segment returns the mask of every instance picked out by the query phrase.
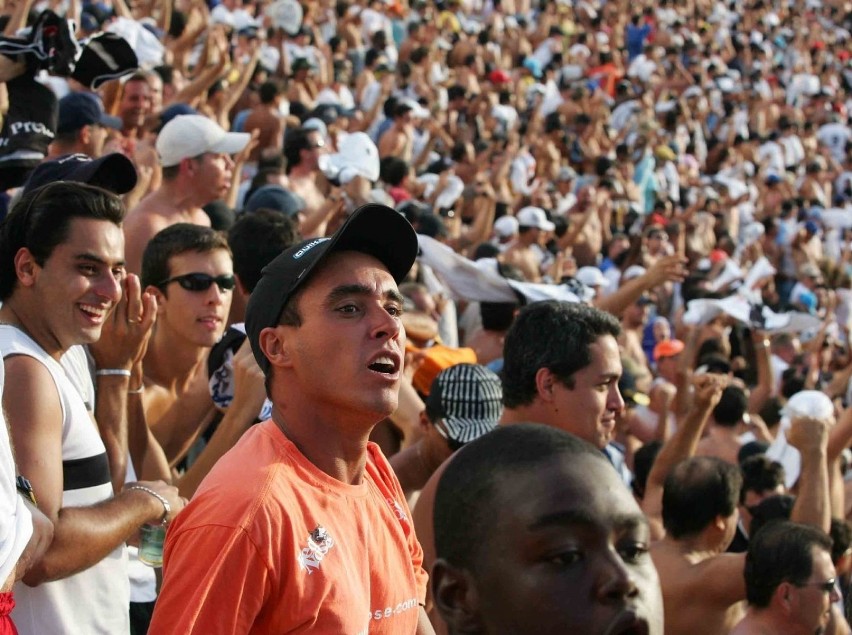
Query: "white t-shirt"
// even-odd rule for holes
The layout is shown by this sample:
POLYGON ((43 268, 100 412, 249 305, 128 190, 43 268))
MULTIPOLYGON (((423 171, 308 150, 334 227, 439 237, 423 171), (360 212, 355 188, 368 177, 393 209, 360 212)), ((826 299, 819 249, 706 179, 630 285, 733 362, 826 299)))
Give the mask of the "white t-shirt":
MULTIPOLYGON (((16 480, 17 472, 13 457, 7 424, 0 407, 0 585, 8 578, 29 541, 33 531, 31 514, 16 489, 16 480)), ((4 364, 0 362, 0 395, 2 395, 5 376, 4 364)))

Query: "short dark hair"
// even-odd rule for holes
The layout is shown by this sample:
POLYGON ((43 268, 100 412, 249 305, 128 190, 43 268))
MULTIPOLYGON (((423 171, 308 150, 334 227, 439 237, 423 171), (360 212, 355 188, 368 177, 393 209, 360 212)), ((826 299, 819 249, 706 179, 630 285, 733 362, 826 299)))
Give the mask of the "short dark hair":
POLYGON ((265 81, 259 88, 259 96, 262 104, 271 104, 277 96, 281 94, 281 89, 277 82, 271 81, 265 81))
POLYGON ((435 495, 433 517, 436 556, 460 567, 475 571, 483 547, 487 541, 487 533, 492 524, 498 487, 503 479, 511 478, 515 474, 528 472, 558 457, 586 455, 606 463, 604 455, 592 445, 564 431, 538 424, 516 424, 498 428, 467 444, 457 452, 441 476, 435 495))
POLYGON ((751 491, 759 493, 774 491, 780 485, 785 485, 785 474, 783 466, 779 463, 770 459, 764 455, 751 456, 741 463, 740 468, 743 479, 740 498, 740 502, 744 503, 746 492, 751 491))
POLYGON ((234 272, 239 278, 242 285, 248 292, 252 291, 260 279, 262 269, 284 250, 302 239, 297 225, 291 217, 277 210, 259 209, 255 212, 241 214, 228 233, 228 243, 233 255, 234 272))
POLYGON ((534 303, 522 309, 516 318, 506 337, 504 347, 504 364, 501 374, 504 404, 508 409, 532 403, 537 393, 535 376, 540 368, 549 368, 566 387, 573 388, 573 374, 591 364, 590 346, 603 336, 617 337, 622 332, 618 320, 610 314, 583 304, 549 300, 534 303))
POLYGON ((307 149, 309 145, 309 134, 315 131, 302 128, 298 128, 289 131, 285 136, 283 150, 283 154, 286 160, 286 173, 289 174, 292 169, 300 163, 301 159, 301 151, 307 149))
POLYGON ((81 218, 108 221, 120 227, 127 211, 118 196, 102 188, 77 182, 59 181, 34 189, 21 197, 0 225, 0 300, 5 301, 13 294, 17 281, 14 259, 20 249, 25 248, 31 252, 37 264, 42 267, 52 254, 55 248, 67 239, 72 219, 81 218))
POLYGON ((409 173, 409 163, 399 157, 389 156, 382 159, 380 163, 380 179, 391 186, 399 186, 409 173))
POLYGON ((480 302, 480 315, 483 329, 491 331, 505 331, 509 329, 515 318, 515 314, 519 307, 519 303, 503 302, 480 302))
POLYGON ((701 532, 719 515, 727 517, 734 513, 742 484, 742 477, 737 467, 715 457, 692 457, 681 462, 670 472, 664 484, 662 517, 665 529, 675 539, 692 536, 701 532))
POLYGON ((773 521, 765 526, 751 538, 746 558, 744 571, 747 600, 752 607, 763 608, 769 606, 773 594, 781 583, 788 582, 798 586, 806 583, 813 572, 813 551, 814 547, 831 552, 832 541, 823 531, 811 526, 785 521, 773 521))
POLYGON ((830 528, 830 536, 832 540, 832 547, 831 554, 832 560, 836 565, 840 559, 852 546, 852 526, 847 520, 840 518, 832 518, 830 528))
POLYGON ((725 427, 733 427, 742 420, 748 406, 748 398, 744 390, 738 386, 730 385, 724 388, 720 399, 713 411, 713 417, 716 424, 725 427))
POLYGON ((165 228, 156 234, 148 243, 143 254, 141 276, 141 284, 143 288, 147 286, 156 286, 171 277, 170 262, 172 257, 188 252, 204 253, 222 249, 231 254, 225 234, 211 228, 189 223, 178 223, 165 228))
POLYGON ((644 498, 647 483, 647 479, 659 453, 662 447, 662 442, 657 439, 645 444, 636 451, 634 455, 633 478, 631 484, 631 488, 636 498, 640 500, 644 498))

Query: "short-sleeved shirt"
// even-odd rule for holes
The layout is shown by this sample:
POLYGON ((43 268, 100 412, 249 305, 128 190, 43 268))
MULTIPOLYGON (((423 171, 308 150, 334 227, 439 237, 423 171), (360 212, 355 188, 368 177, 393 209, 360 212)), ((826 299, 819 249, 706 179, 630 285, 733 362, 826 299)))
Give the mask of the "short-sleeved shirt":
POLYGON ((220 460, 202 484, 193 499, 168 530, 164 555, 164 580, 150 632, 279 634, 288 633, 415 633, 421 604, 425 601, 426 576, 405 497, 385 457, 374 443, 368 444, 365 477, 360 485, 345 484, 325 474, 304 457, 271 420, 252 427, 231 451, 220 460))

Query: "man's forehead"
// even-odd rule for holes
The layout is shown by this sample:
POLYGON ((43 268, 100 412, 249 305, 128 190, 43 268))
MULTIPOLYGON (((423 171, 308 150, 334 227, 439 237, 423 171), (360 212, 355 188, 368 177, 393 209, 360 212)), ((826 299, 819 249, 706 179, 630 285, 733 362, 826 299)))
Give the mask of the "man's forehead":
POLYGON ((529 504, 532 518, 525 519, 536 527, 564 524, 607 525, 614 527, 623 527, 648 524, 645 517, 611 465, 602 457, 572 453, 564 453, 512 479, 517 486, 511 489, 511 500, 504 500, 505 504, 521 506, 529 504))

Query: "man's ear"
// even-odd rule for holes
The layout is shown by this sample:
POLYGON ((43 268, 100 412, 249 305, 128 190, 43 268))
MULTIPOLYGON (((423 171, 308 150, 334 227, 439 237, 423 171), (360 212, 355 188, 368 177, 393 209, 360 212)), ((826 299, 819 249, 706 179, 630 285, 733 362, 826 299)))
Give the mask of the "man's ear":
POLYGON ((456 567, 445 560, 438 558, 434 563, 431 575, 431 588, 434 604, 443 619, 447 624, 450 633, 477 633, 482 631, 482 622, 478 595, 471 574, 467 571, 456 567))
POLYGON ((535 378, 536 390, 538 397, 547 403, 551 403, 553 399, 553 388, 557 378, 549 368, 541 368, 536 371, 535 378))
POLYGON ((429 429, 433 427, 433 425, 426 414, 426 410, 421 410, 419 414, 418 423, 418 427, 421 433, 424 435, 428 433, 429 429))
POLYGON ((37 273, 40 268, 30 250, 25 247, 21 247, 15 255, 14 260, 14 265, 16 276, 21 285, 27 287, 32 286, 35 282, 37 278, 37 273))
POLYGON ((236 285, 237 292, 242 296, 247 299, 249 297, 250 293, 242 282, 238 274, 234 274, 236 285))
POLYGON ((166 297, 164 293, 160 288, 153 285, 148 285, 143 291, 143 293, 150 293, 156 298, 157 315, 159 315, 163 312, 164 308, 164 300, 166 300, 166 297))
POLYGON ((272 366, 283 367, 292 367, 291 341, 285 329, 280 327, 268 327, 261 330, 259 338, 260 347, 272 366))

